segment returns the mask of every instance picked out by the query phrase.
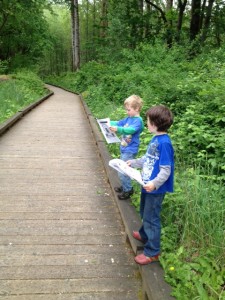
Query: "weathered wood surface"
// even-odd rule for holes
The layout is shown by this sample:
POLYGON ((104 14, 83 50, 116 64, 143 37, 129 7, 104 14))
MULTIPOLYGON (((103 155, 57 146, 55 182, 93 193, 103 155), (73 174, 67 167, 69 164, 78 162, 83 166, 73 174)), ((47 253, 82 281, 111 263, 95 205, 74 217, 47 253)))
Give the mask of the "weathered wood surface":
POLYGON ((51 87, 55 94, 38 106, 0 137, 0 298, 6 300, 52 300, 85 299, 108 300, 141 299, 141 282, 138 268, 134 263, 132 250, 126 242, 123 224, 100 157, 96 143, 79 97, 55 87, 51 87))

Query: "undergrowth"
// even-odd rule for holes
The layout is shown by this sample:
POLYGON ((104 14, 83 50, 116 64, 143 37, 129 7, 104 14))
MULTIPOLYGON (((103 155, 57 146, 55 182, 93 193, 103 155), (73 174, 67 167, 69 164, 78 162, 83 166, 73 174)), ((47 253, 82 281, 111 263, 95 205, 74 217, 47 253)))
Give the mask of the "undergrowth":
POLYGON ((48 92, 44 85, 42 81, 37 75, 32 72, 26 71, 23 70, 15 74, 8 76, 2 77, 2 81, 0 78, 0 97, 1 101, 0 110, 0 123, 5 121, 16 113, 37 100, 48 93, 48 92))

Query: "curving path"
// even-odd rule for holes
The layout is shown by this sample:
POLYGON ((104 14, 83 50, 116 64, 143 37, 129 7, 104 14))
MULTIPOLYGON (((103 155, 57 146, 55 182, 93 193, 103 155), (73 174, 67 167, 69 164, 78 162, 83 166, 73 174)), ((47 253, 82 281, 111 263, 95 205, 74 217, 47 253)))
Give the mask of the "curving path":
POLYGON ((102 163, 91 128, 79 97, 71 93, 55 87, 50 88, 55 94, 34 109, 0 137, 0 299, 9 300, 51 300, 84 299, 109 300, 142 299, 141 290, 141 282, 138 268, 134 262, 132 249, 126 242, 124 229, 119 212, 102 163))

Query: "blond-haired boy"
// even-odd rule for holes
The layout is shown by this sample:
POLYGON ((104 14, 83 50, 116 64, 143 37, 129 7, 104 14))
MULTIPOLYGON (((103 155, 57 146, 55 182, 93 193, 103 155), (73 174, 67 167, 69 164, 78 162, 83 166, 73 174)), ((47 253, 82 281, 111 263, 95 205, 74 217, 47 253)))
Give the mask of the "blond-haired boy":
MULTIPOLYGON (((124 102, 124 106, 128 116, 122 120, 116 121, 110 121, 110 127, 111 131, 116 132, 121 136, 120 153, 120 157, 123 161, 127 161, 135 158, 138 152, 140 143, 140 135, 144 128, 144 124, 140 114, 141 109, 143 105, 143 100, 139 96, 135 95, 130 95, 124 102)), ((119 179, 120 177, 121 186, 115 188, 115 191, 119 193, 118 198, 121 200, 125 200, 130 198, 133 193, 133 189, 131 180, 128 176, 118 173, 119 179)))

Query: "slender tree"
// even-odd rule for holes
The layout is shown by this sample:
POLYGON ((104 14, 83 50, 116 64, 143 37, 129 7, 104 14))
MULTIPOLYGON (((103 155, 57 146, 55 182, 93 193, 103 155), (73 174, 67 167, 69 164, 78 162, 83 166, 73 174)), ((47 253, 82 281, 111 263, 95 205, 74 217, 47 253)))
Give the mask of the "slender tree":
POLYGON ((209 0, 209 2, 206 10, 206 14, 203 25, 201 40, 201 41, 203 44, 207 37, 207 35, 209 31, 211 20, 213 5, 215 0, 209 0))
MULTIPOLYGON (((166 28, 167 32, 167 43, 168 47, 172 47, 173 39, 173 20, 171 16, 170 16, 167 21, 167 30, 166 28)), ((166 9, 167 15, 171 15, 171 13, 173 9, 173 0, 167 0, 166 5, 166 9)))
POLYGON ((80 67, 80 42, 79 23, 79 17, 78 4, 78 0, 71 0, 71 15, 72 33, 72 70, 75 71, 79 69, 80 67))
POLYGON ((108 14, 108 0, 102 0, 102 5, 101 16, 101 20, 100 27, 101 25, 101 30, 100 34, 101 38, 105 38, 107 33, 108 21, 107 12, 108 14))
POLYGON ((85 35, 86 44, 86 46, 87 44, 85 53, 86 59, 86 63, 89 59, 89 48, 88 46, 90 42, 89 39, 90 38, 89 33, 89 28, 90 24, 89 26, 90 21, 89 23, 90 13, 90 7, 89 0, 86 0, 86 20, 85 29, 86 37, 85 35))
POLYGON ((151 28, 149 20, 149 16, 151 15, 151 5, 148 3, 146 3, 146 15, 145 20, 146 18, 145 25, 145 30, 144 37, 148 39, 151 37, 151 28))
POLYGON ((200 31, 201 12, 201 0, 192 0, 191 9, 191 13, 190 30, 190 40, 194 40, 196 38, 200 31))
POLYGON ((187 4, 187 0, 184 0, 182 3, 182 0, 178 0, 178 12, 177 29, 176 39, 179 43, 180 39, 180 35, 182 28, 184 12, 187 4))

